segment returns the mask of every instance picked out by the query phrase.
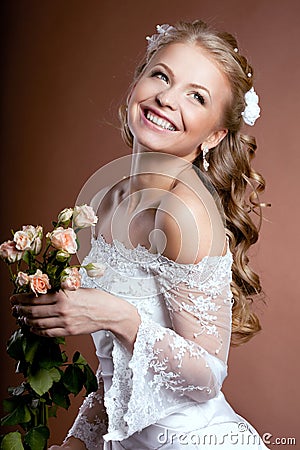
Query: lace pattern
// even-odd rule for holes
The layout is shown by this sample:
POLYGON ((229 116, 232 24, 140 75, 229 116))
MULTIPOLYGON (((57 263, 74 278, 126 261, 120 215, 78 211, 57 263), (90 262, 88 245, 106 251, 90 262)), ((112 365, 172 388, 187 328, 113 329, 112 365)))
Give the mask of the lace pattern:
POLYGON ((142 319, 132 355, 114 338, 112 355, 113 369, 112 384, 105 394, 104 402, 109 418, 108 434, 104 435, 105 440, 122 440, 162 418, 179 405, 204 403, 218 395, 226 374, 226 365, 230 339, 232 295, 230 290, 232 257, 228 249, 226 256, 219 257, 206 257, 197 264, 179 264, 159 254, 153 255, 146 248, 139 246, 134 249, 127 249, 120 243, 107 244, 101 236, 92 240, 92 248, 84 263, 95 261, 107 264, 107 270, 102 278, 92 279, 82 272, 83 286, 104 289, 127 300, 136 306, 142 319))
POLYGON ((107 417, 105 409, 103 405, 103 385, 100 376, 100 367, 96 374, 98 379, 99 389, 95 392, 90 393, 85 399, 80 407, 79 412, 71 428, 68 433, 64 442, 71 436, 79 439, 83 442, 88 450, 98 450, 102 449, 104 444, 103 437, 107 431, 107 417))

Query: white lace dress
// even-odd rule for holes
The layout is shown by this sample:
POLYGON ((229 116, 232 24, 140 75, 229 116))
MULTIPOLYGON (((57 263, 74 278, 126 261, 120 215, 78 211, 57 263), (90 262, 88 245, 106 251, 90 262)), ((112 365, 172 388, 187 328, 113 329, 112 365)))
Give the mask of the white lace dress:
POLYGON ((89 450, 103 449, 107 450, 126 449, 136 450, 157 449, 207 449, 211 448, 230 449, 267 449, 251 425, 233 411, 221 391, 222 384, 227 374, 227 360, 230 340, 232 296, 230 288, 232 257, 229 249, 224 257, 206 257, 197 264, 178 264, 159 254, 153 254, 141 245, 134 249, 127 249, 117 241, 110 245, 101 237, 92 240, 92 248, 84 262, 105 262, 107 268, 103 277, 91 279, 82 270, 83 286, 103 289, 130 302, 137 308, 141 318, 141 322, 132 354, 109 332, 104 330, 94 333, 93 337, 100 364, 100 376, 104 388, 86 398, 68 435, 81 439, 89 450), (108 430, 103 419, 104 404, 108 417, 108 430))

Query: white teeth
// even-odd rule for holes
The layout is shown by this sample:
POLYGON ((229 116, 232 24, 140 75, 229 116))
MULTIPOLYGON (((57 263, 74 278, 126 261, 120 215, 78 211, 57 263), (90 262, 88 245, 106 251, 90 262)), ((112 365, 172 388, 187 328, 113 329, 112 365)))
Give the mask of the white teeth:
POLYGON ((160 127, 164 129, 167 129, 171 131, 175 131, 175 127, 169 122, 168 121, 157 116, 153 114, 149 111, 147 111, 146 118, 153 123, 160 127))

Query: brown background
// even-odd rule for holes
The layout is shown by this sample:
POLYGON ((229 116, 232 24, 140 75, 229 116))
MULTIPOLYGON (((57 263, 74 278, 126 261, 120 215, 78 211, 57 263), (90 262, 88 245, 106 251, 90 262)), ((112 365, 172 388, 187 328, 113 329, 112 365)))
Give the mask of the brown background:
MULTIPOLYGON (((144 36, 153 33, 156 23, 173 23, 180 18, 189 19, 202 18, 238 35, 241 51, 249 55, 256 71, 255 87, 261 98, 262 117, 251 131, 257 137, 259 148, 254 165, 266 178, 269 187, 263 199, 272 202, 272 209, 267 211, 259 242, 253 253, 252 264, 260 272, 266 294, 267 305, 259 304, 263 331, 247 345, 231 350, 229 362, 229 376, 224 385, 224 392, 234 408, 256 426, 260 433, 271 433, 275 437, 296 437, 300 449, 299 418, 299 275, 297 271, 299 264, 298 196, 299 190, 299 127, 300 81, 299 26, 300 4, 298 0, 254 0, 250 2, 227 0, 118 1, 41 1, 1 1, 2 76, 1 131, 1 242, 10 238, 10 228, 17 229, 27 223, 42 224, 49 229, 51 221, 62 208, 73 205, 84 182, 101 166, 115 158, 129 153, 119 136, 116 108, 125 96, 135 65, 145 48, 144 36)), ((8 301, 10 290, 6 268, 1 264, 2 348, 14 327, 8 301)), ((51 420, 52 442, 59 442, 75 416, 79 397, 68 412, 59 413, 59 420, 51 420)), ((95 364, 90 337, 69 338, 68 353, 78 347, 95 364)), ((2 396, 8 384, 14 384, 13 361, 2 355, 2 396)))

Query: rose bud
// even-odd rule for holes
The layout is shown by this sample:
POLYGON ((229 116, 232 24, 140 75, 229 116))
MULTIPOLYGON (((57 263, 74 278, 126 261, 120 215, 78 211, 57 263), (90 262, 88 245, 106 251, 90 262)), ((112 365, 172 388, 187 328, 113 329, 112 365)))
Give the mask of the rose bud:
POLYGON ((73 209, 71 208, 66 208, 60 212, 58 216, 58 222, 60 223, 64 223, 69 221, 72 217, 73 213, 73 209))
POLYGON ((21 287, 28 284, 30 280, 30 279, 29 275, 21 271, 19 272, 18 272, 16 280, 17 285, 21 286, 21 287))
POLYGON ((101 277, 103 276, 106 269, 106 268, 105 264, 99 263, 90 263, 85 266, 82 267, 84 267, 86 271, 88 276, 92 278, 101 277))
POLYGON ((71 255, 67 252, 63 250, 59 250, 56 254, 56 260, 60 262, 65 262, 70 256, 71 255))
POLYGON ((63 271, 61 279, 61 287, 62 289, 71 290, 77 290, 81 285, 81 276, 77 268, 75 267, 68 267, 63 271))

